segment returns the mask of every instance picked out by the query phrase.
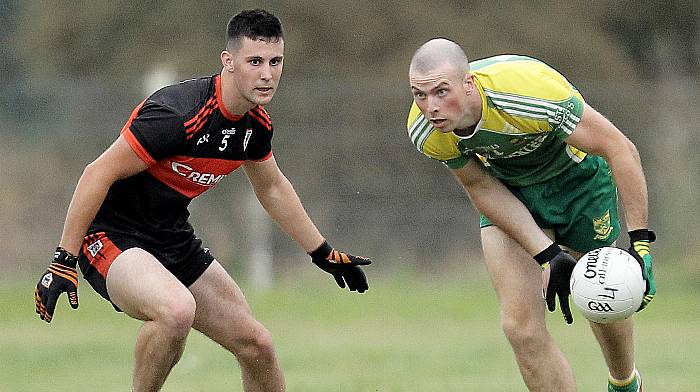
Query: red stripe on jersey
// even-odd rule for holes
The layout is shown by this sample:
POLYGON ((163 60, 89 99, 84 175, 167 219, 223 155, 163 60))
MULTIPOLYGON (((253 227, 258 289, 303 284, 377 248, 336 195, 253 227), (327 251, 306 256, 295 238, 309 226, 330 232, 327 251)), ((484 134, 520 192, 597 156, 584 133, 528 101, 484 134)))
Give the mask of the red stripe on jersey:
POLYGON ((244 116, 240 115, 236 115, 229 112, 223 102, 222 94, 221 79, 221 75, 215 75, 215 93, 218 106, 222 114, 228 119, 232 121, 237 121, 239 120, 244 116))
POLYGON ((267 122, 262 115, 258 112, 254 110, 252 110, 248 112, 251 116, 251 117, 255 119, 265 127, 268 131, 272 130, 271 122, 267 122))
POLYGON ((195 158, 183 156, 173 156, 158 162, 147 170, 150 174, 163 183, 181 194, 189 198, 193 198, 213 187, 227 175, 242 165, 245 161, 237 161, 224 159, 206 158, 195 158))
POLYGON ((212 106, 208 108, 205 107, 206 111, 200 112, 202 116, 198 115, 198 118, 195 124, 185 130, 186 134, 186 139, 190 139, 200 130, 201 130, 206 123, 214 109, 216 109, 217 105, 214 101, 212 106))
POLYGON ((127 130, 123 130, 121 135, 140 159, 145 162, 149 166, 157 163, 136 138, 133 134, 130 128, 125 129, 127 130))
POLYGON ((209 109, 209 108, 215 104, 215 100, 212 96, 198 112, 194 117, 184 123, 184 127, 189 127, 193 122, 198 121, 199 118, 202 117, 203 113, 209 109))
POLYGON ((267 120, 267 122, 271 124, 272 122, 271 118, 266 110, 261 106, 257 106, 257 107, 253 109, 257 111, 267 120))
POLYGON ((87 258, 90 264, 106 279, 110 267, 114 261, 122 252, 106 235, 104 232, 99 232, 94 234, 89 235, 84 238, 82 249, 83 253, 87 258))

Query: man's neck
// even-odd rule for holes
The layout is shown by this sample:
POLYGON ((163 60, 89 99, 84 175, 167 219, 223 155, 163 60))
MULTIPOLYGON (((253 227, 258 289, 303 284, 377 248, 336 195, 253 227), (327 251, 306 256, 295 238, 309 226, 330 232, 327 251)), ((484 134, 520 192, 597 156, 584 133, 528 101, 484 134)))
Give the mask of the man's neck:
POLYGON ((231 84, 232 82, 230 79, 231 75, 223 69, 220 75, 221 80, 221 98, 226 110, 233 115, 242 115, 255 107, 257 105, 247 101, 241 97, 237 97, 231 92, 236 90, 234 88, 231 84))
POLYGON ((473 93, 467 96, 468 101, 467 105, 468 111, 466 120, 470 124, 456 129, 452 132, 458 136, 465 137, 471 136, 475 131, 482 117, 483 103, 481 92, 478 88, 475 88, 473 93))

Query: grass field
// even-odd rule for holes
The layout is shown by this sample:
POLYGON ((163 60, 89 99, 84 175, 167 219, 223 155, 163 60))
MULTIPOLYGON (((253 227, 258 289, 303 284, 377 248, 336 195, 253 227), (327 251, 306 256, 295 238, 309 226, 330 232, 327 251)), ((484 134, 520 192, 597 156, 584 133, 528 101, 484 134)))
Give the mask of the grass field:
MULTIPOLYGON (((257 317, 272 331, 290 391, 383 391, 524 391, 513 357, 500 329, 495 298, 480 268, 467 274, 459 274, 447 280, 421 280, 414 277, 373 279, 370 291, 361 296, 339 291, 332 281, 313 278, 299 283, 287 281, 271 291, 258 293, 244 289, 257 317)), ((79 311, 71 311, 63 297, 53 323, 47 325, 35 316, 32 296, 34 279, 19 282, 4 282, 0 288, 0 391, 105 392, 130 390, 132 347, 139 323, 115 312, 86 286, 81 286, 79 311)), ((700 390, 700 313, 698 285, 691 276, 664 278, 663 269, 657 272, 661 292, 649 309, 637 317, 638 366, 645 378, 645 392, 694 392, 700 390)), ((239 371, 233 357, 194 331, 190 336, 185 353, 164 387, 164 391, 241 391, 239 371)), ((573 365, 580 391, 604 391, 607 374, 596 344, 582 316, 576 313, 574 326, 565 326, 558 313, 549 316, 550 329, 573 365)))

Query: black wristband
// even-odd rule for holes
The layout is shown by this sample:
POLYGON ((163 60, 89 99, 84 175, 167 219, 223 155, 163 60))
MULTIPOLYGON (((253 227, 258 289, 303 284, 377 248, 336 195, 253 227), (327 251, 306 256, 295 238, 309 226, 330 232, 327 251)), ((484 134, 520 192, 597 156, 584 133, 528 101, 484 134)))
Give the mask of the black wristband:
POLYGON ((554 243, 536 255, 535 254, 534 259, 539 263, 537 264, 543 265, 551 260, 562 251, 560 247, 554 243))
POLYGON ((636 229, 638 230, 629 231, 628 233, 631 243, 642 240, 643 241, 654 242, 656 239, 656 235, 653 231, 646 229, 636 229))
POLYGON ((313 259, 327 259, 328 255, 332 252, 333 248, 329 245, 327 241, 324 241, 317 249, 309 253, 308 253, 312 258, 313 259))

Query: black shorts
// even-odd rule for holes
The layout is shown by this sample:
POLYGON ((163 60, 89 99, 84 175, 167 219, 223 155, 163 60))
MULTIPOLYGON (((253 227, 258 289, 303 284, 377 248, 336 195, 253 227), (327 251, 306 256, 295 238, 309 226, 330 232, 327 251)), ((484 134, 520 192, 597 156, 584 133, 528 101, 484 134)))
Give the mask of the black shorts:
MULTIPOLYGON (((203 247, 200 239, 192 236, 191 240, 175 245, 157 247, 143 240, 119 233, 100 231, 86 235, 78 257, 78 263, 85 279, 102 297, 111 302, 106 286, 106 279, 110 266, 121 253, 131 248, 139 248, 148 252, 153 256, 184 285, 188 287, 202 275, 214 259, 208 248, 203 247)), ((121 310, 114 306, 119 311, 121 310)))

